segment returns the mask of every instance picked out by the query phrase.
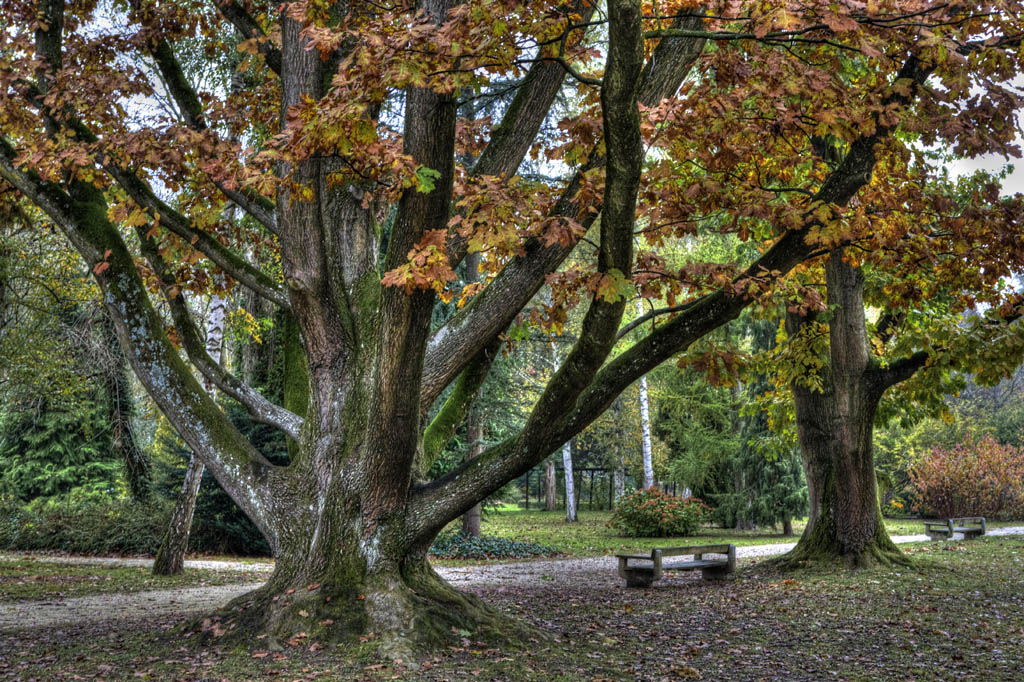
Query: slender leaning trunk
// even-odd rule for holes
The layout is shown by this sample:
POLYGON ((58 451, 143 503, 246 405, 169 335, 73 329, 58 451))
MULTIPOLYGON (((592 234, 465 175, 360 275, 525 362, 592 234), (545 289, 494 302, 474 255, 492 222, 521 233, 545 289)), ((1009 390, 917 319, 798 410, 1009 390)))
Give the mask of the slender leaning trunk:
MULTIPOLYGON (((205 467, 202 461, 196 454, 191 453, 182 488, 176 501, 169 524, 155 558, 153 568, 153 575, 178 575, 184 572, 184 560, 205 467)), ((206 351, 214 363, 219 363, 221 357, 227 300, 215 294, 211 298, 211 304, 207 328, 206 351)), ((208 379, 204 383, 204 389, 213 396, 215 388, 208 379)))

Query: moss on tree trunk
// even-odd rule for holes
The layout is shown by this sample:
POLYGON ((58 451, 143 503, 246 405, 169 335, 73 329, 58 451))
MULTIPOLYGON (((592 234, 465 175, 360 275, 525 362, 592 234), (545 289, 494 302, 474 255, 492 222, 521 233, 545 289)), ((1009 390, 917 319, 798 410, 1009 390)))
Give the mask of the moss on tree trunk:
POLYGON ((474 595, 458 590, 439 577, 427 561, 422 550, 400 546, 389 529, 377 528, 364 537, 361 512, 354 512, 335 519, 320 518, 315 524, 319 538, 299 533, 282 537, 274 573, 263 587, 237 598, 215 614, 196 621, 192 627, 222 643, 234 643, 256 649, 283 646, 340 645, 411 664, 425 654, 459 642, 465 637, 516 647, 546 635, 484 604, 474 595))

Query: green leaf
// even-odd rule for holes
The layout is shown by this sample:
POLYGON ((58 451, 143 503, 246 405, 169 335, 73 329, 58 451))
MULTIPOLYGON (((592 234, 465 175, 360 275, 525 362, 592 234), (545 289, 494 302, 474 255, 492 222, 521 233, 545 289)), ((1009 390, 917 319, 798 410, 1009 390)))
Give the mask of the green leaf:
POLYGON ((441 175, 439 171, 422 166, 417 167, 415 174, 417 191, 423 193, 428 193, 434 190, 436 180, 440 179, 441 175))

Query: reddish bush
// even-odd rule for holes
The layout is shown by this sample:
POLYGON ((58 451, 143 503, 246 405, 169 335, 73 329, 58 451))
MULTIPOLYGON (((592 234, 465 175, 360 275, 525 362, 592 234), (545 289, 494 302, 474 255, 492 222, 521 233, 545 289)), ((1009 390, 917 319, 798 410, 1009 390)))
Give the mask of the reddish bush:
POLYGON ((919 512, 940 517, 974 516, 978 515, 990 518, 1024 518, 1024 449, 998 443, 990 435, 975 442, 969 437, 952 449, 935 448, 910 471, 912 485, 917 495, 919 512))
POLYGON ((668 494, 653 487, 645 490, 639 490, 621 499, 606 525, 616 529, 623 535, 630 537, 666 537, 691 535, 696 532, 706 512, 710 508, 694 497, 682 498, 668 494))

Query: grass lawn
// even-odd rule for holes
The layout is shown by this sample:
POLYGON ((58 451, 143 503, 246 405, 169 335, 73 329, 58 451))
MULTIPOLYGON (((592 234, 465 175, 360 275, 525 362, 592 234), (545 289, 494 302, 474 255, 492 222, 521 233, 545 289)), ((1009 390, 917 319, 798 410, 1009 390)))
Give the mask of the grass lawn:
POLYGON ((624 589, 610 570, 517 586, 505 585, 472 589, 485 601, 536 626, 545 636, 519 650, 504 649, 499 642, 478 641, 471 633, 414 669, 363 658, 360 649, 311 646, 309 641, 273 652, 250 649, 231 651, 196 644, 173 628, 187 620, 132 614, 124 622, 0 632, 0 680, 222 680, 414 680, 421 681, 501 680, 550 682, 632 680, 846 680, 857 682, 884 680, 976 680, 980 682, 1019 682, 1024 665, 1024 536, 986 537, 969 542, 923 543, 906 547, 915 562, 914 568, 879 568, 853 573, 831 567, 780 575, 757 563, 744 561, 735 581, 704 582, 690 575, 671 578, 648 590, 624 589))
MULTIPOLYGON (((566 524, 562 510, 548 512, 516 509, 508 504, 496 510, 486 510, 481 529, 483 535, 490 535, 545 545, 571 556, 593 556, 635 551, 644 551, 673 542, 680 544, 707 544, 730 543, 738 546, 796 542, 806 523, 806 519, 794 521, 795 537, 786 537, 769 529, 742 531, 705 526, 696 535, 683 538, 630 538, 618 536, 614 530, 605 526, 611 515, 608 511, 578 511, 578 523, 566 524)), ((915 520, 885 520, 889 535, 913 535, 923 533, 923 522, 915 520)), ((1021 525, 1012 523, 989 523, 990 527, 1021 525)))
POLYGON ((190 569, 182 576, 153 576, 147 566, 117 566, 102 564, 75 564, 50 562, 46 560, 11 556, 0 556, 0 602, 6 601, 81 596, 92 594, 135 592, 150 590, 234 584, 263 580, 266 576, 244 571, 190 569))

